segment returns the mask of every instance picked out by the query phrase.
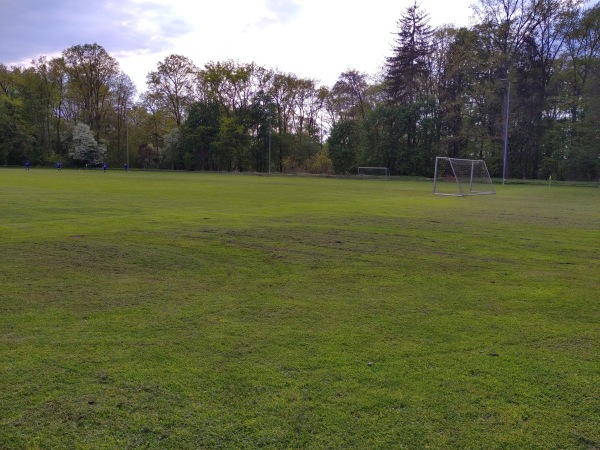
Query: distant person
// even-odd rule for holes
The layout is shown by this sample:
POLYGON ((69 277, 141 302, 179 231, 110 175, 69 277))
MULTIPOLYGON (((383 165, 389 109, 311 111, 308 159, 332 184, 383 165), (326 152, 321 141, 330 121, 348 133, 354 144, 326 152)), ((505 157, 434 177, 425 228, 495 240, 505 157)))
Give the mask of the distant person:
POLYGON ((126 162, 125 167, 125 171, 128 172, 129 168, 128 169, 128 165, 126 162))
POLYGON ((25 167, 26 171, 29 171, 30 167, 30 163, 28 160, 25 164, 25 167))
POLYGON ((105 162, 103 165, 103 170, 105 173, 107 169, 107 165, 105 162))
POLYGON ((60 171, 62 170, 62 167, 61 162, 58 162, 57 165, 57 170, 60 171))

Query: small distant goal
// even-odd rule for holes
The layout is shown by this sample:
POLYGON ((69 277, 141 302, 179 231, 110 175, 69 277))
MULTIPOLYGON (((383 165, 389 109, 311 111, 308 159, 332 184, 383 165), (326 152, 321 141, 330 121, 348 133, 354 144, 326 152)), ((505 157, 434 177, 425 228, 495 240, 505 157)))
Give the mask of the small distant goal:
POLYGON ((386 167, 358 167, 358 177, 362 179, 366 179, 370 178, 377 179, 389 179, 389 169, 386 167))
POLYGON ((433 193, 439 195, 462 196, 489 194, 495 194, 495 190, 485 162, 481 160, 463 159, 443 157, 436 157, 433 193))

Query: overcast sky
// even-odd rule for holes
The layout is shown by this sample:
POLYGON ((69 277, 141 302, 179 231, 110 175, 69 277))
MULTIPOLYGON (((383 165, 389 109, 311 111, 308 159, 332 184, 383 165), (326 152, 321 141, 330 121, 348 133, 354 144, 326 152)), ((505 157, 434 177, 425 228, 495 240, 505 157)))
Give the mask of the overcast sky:
MULTIPOLYGON (((157 63, 170 54, 179 54, 188 57, 199 67, 210 61, 236 60, 242 63, 254 62, 265 67, 295 74, 300 77, 316 79, 322 84, 331 86, 342 72, 350 68, 374 75, 390 53, 398 20, 412 0, 373 0, 352 2, 347 0, 107 0, 0 0, 0 62, 6 65, 23 64, 42 55, 53 57, 73 45, 98 43, 119 61, 122 71, 129 75, 141 91, 145 90, 145 74, 156 69, 157 63)), ((468 26, 473 0, 421 0, 422 8, 429 13, 432 26, 448 23, 468 26)))

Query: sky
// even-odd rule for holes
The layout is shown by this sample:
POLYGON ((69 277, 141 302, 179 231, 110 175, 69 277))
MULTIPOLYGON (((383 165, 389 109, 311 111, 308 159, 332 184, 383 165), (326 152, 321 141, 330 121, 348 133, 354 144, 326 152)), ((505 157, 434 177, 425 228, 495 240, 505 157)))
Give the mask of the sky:
MULTIPOLYGON (((352 69, 372 75, 378 72, 391 51, 398 20, 413 0, 369 0, 365 1, 331 0, 195 0, 0 0, 0 63, 7 65, 25 65, 41 56, 54 57, 73 45, 98 43, 119 62, 121 70, 131 77, 140 92, 146 89, 146 74, 156 69, 158 63, 171 54, 185 55, 201 68, 210 61, 234 60, 244 64, 254 62, 260 66, 317 80, 318 84, 332 86, 342 72, 352 69)), ((420 0, 419 5, 429 14, 432 27, 444 24, 468 25, 474 0, 420 0)))

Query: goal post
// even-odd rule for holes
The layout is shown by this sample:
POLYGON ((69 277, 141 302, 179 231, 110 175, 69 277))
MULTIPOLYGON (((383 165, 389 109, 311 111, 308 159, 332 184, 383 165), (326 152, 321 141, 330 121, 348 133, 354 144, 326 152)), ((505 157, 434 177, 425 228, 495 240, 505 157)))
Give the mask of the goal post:
POLYGON ((389 169, 386 167, 358 167, 358 177, 362 179, 367 178, 372 178, 389 179, 389 169))
POLYGON ((434 194, 441 195, 462 196, 488 194, 495 194, 495 190, 484 160, 463 159, 444 157, 436 157, 433 191, 434 194))

